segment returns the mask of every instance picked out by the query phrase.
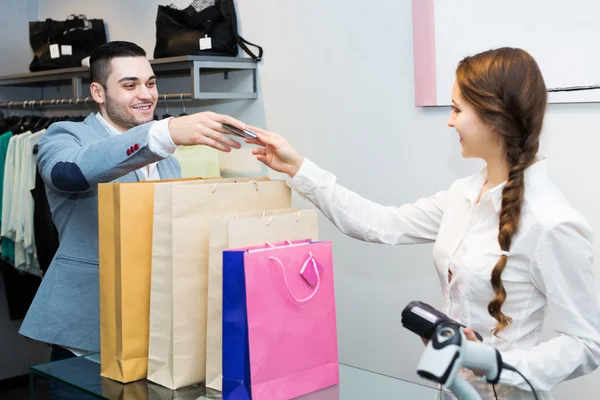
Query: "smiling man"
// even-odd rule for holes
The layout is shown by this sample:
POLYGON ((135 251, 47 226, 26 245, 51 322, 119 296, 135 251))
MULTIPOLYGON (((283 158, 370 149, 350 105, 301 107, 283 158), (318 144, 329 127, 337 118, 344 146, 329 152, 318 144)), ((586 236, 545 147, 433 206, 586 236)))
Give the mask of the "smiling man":
POLYGON ((81 123, 61 122, 51 125, 39 144, 38 169, 45 183, 53 220, 59 232, 60 246, 45 276, 20 330, 23 335, 52 345, 52 361, 100 350, 98 251, 98 208, 97 187, 99 183, 167 179, 181 177, 180 166, 173 155, 178 145, 205 145, 227 152, 240 147, 239 143, 226 136, 221 124, 226 123, 244 129, 246 125, 228 116, 205 112, 154 122, 153 117, 158 97, 156 77, 143 49, 130 42, 110 42, 96 49, 90 58, 91 95, 99 105, 100 112, 89 116, 81 123))

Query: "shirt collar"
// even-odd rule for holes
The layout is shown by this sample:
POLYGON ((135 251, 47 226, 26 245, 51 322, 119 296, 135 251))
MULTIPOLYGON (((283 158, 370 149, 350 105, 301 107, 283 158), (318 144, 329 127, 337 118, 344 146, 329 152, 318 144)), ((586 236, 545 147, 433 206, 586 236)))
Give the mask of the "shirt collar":
POLYGON ((115 127, 103 118, 100 112, 96 112, 96 116, 99 121, 107 130, 109 134, 114 135, 119 135, 120 131, 115 127))
MULTIPOLYGON (((467 181, 464 196, 473 204, 475 204, 483 186, 487 179, 487 168, 485 167, 474 175, 467 181)), ((525 187, 530 187, 536 182, 540 181, 543 177, 547 175, 547 162, 545 158, 539 157, 536 162, 527 168, 524 173, 525 187)), ((504 181, 487 192, 482 199, 489 197, 493 205, 495 212, 501 212, 502 194, 503 189, 506 185, 507 181, 504 181)))

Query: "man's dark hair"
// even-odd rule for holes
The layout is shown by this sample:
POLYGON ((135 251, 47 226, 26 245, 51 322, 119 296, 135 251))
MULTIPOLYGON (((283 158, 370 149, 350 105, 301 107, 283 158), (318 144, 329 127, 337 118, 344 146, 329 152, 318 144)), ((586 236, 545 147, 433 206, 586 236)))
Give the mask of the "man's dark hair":
POLYGON ((90 74, 91 82, 95 82, 99 83, 105 88, 109 76, 111 72, 111 60, 118 57, 146 57, 146 52, 139 46, 133 43, 124 41, 111 41, 96 48, 92 53, 90 57, 90 74))

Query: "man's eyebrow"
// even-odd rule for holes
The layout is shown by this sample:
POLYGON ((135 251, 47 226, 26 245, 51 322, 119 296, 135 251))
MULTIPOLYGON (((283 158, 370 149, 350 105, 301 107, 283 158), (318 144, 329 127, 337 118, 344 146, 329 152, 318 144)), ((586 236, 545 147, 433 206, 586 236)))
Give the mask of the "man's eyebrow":
POLYGON ((120 83, 127 81, 139 81, 139 78, 135 77, 125 77, 121 79, 117 82, 120 83))
MULTIPOLYGON (((130 81, 135 82, 139 81, 139 78, 135 77, 125 77, 118 81, 118 83, 121 83, 125 81, 130 81)), ((150 80, 156 80, 157 78, 156 74, 151 76, 147 79, 150 80)))

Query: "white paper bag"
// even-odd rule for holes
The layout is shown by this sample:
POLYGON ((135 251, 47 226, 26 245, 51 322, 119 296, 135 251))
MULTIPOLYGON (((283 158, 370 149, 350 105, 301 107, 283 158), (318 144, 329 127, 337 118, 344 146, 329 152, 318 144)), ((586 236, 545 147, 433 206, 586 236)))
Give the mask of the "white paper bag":
POLYGON ((267 178, 221 179, 159 185, 160 189, 155 194, 155 204, 150 309, 150 327, 148 361, 148 380, 171 389, 176 389, 205 381, 207 304, 210 220, 213 216, 242 212, 289 208, 291 201, 291 192, 284 181, 272 181, 267 178))
POLYGON ((206 387, 217 390, 222 391, 222 254, 224 250, 264 244, 268 242, 278 242, 305 239, 318 240, 318 214, 316 210, 283 209, 256 213, 256 212, 211 218, 210 228, 209 253, 208 296, 206 358, 206 387))

